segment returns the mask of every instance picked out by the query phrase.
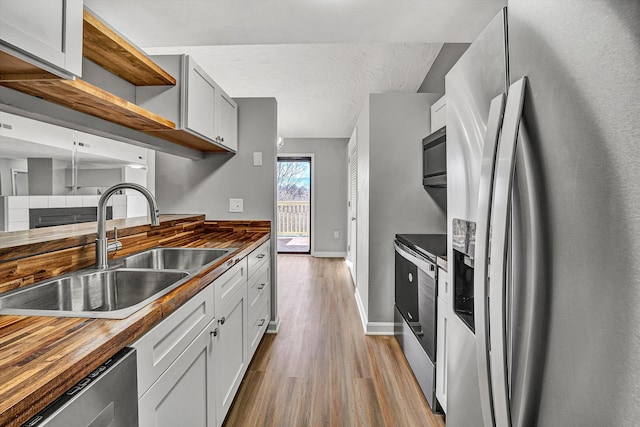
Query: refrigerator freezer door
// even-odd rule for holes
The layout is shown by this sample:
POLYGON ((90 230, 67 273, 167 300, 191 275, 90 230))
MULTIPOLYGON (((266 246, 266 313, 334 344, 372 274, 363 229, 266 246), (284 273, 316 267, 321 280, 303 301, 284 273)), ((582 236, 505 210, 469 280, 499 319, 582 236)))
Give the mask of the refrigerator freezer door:
MULTIPOLYGON (((447 167, 449 179, 447 185, 447 219, 449 240, 453 234, 453 218, 477 222, 478 190, 482 155, 491 100, 506 91, 508 80, 506 65, 506 14, 504 10, 489 24, 446 76, 445 81, 447 97, 447 167)), ((478 426, 482 421, 482 415, 476 358, 475 335, 458 316, 452 316, 450 325, 449 358, 447 373, 449 392, 447 398, 447 426, 452 427, 478 426)), ((453 247, 448 241, 448 259, 454 260, 453 247)), ((449 268, 449 282, 454 286, 454 268, 449 268)))
POLYGON ((485 427, 494 425, 489 366, 490 367, 488 345, 489 336, 488 277, 488 259, 490 235, 490 220, 494 178, 496 155, 504 111, 505 95, 501 94, 492 100, 489 114, 487 132, 484 143, 478 198, 478 218, 475 239, 475 256, 474 281, 476 345, 479 386, 485 427))

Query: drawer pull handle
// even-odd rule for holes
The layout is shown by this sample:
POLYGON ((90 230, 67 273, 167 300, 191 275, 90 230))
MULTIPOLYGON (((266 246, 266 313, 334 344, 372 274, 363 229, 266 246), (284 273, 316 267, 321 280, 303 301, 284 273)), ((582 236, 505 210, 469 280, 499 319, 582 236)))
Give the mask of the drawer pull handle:
POLYGON ((266 320, 267 319, 261 319, 259 324, 258 325, 259 327, 263 326, 266 320))
POLYGON ((257 255, 257 259, 261 259, 264 258, 265 254, 264 253, 262 254, 257 255))
POLYGON ((223 316, 219 321, 220 324, 223 325, 224 325, 224 324, 226 320, 225 316, 224 318, 223 316))
POLYGON ((217 337, 218 333, 218 328, 215 328, 212 332, 211 330, 211 334, 213 337, 217 337))
POLYGON ((232 259, 228 261, 227 264, 229 266, 235 265, 234 264, 234 260, 232 259))
POLYGON ((258 290, 262 290, 266 285, 266 283, 263 283, 258 286, 258 290))

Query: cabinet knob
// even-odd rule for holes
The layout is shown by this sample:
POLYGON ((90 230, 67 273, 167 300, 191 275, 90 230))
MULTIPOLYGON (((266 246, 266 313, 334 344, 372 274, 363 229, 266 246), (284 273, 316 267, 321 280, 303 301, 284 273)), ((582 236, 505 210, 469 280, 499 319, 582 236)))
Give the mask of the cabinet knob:
POLYGON ((211 334, 213 337, 217 337, 218 333, 218 328, 215 328, 212 332, 211 330, 211 334))
POLYGON ((412 273, 408 273, 408 280, 409 282, 413 282, 413 275, 412 273))
POLYGON ((220 324, 223 325, 224 325, 224 324, 226 320, 225 316, 224 318, 223 316, 219 321, 220 324))

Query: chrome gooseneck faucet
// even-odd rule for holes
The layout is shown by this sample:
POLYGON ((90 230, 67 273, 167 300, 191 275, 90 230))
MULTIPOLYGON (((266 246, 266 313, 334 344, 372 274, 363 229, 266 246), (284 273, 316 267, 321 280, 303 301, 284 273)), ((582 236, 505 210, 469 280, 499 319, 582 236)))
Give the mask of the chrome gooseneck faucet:
MULTIPOLYGON (((119 183, 107 189, 99 199, 97 211, 97 221, 96 258, 96 268, 100 269, 104 269, 108 267, 108 253, 110 249, 106 235, 106 207, 108 199, 116 192, 123 189, 132 189, 137 191, 144 195, 148 202, 150 209, 151 221, 151 225, 159 225, 159 211, 154 197, 148 189, 138 184, 130 183, 119 183)), ((115 250, 118 246, 114 246, 111 250, 115 250)), ((119 243, 116 236, 116 244, 119 243)))

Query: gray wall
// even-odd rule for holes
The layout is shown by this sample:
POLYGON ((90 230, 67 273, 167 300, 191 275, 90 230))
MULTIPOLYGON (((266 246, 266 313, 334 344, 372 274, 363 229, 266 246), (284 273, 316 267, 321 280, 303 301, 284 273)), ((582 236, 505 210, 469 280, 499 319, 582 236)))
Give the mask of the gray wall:
POLYGON ((430 93, 445 94, 445 76, 466 50, 470 44, 466 43, 445 43, 438 54, 417 93, 430 93))
POLYGON ((239 114, 238 126, 239 150, 236 154, 210 154, 201 160, 192 160, 160 152, 156 152, 155 175, 156 196, 161 212, 172 213, 205 213, 208 219, 223 220, 251 219, 256 220, 274 220, 275 149, 277 104, 274 98, 237 99, 239 114), (229 198, 239 198, 244 200, 244 213, 229 213, 229 198), (263 152, 263 167, 253 167, 253 152, 263 152))
POLYGON ((314 227, 312 234, 314 241, 314 251, 319 256, 332 254, 345 256, 347 243, 347 201, 348 189, 347 166, 347 148, 348 138, 286 138, 284 148, 277 152, 280 156, 288 153, 303 154, 314 154, 314 164, 313 203, 314 227), (339 238, 334 238, 334 231, 339 231, 339 238))
POLYGON ((446 233, 446 214, 430 193, 426 192, 422 184, 422 167, 421 146, 422 138, 430 133, 430 121, 428 112, 432 104, 440 98, 440 94, 371 94, 370 98, 369 177, 369 273, 368 318, 369 322, 393 322, 394 284, 394 252, 392 243, 396 233, 446 233))
MULTIPOLYGON (((155 190, 159 208, 161 213, 204 213, 208 219, 227 220, 268 220, 272 222, 271 248, 276 248, 274 224, 275 212, 275 176, 277 121, 277 104, 275 98, 247 98, 234 100, 238 103, 238 135, 239 151, 235 154, 210 154, 201 160, 191 160, 157 151, 155 159, 155 190), (229 198, 242 198, 244 202, 244 213, 229 213, 229 198), (253 167, 253 152, 259 152, 263 154, 263 167, 253 167)), ((276 274, 276 262, 274 258, 272 276, 272 319, 277 319, 276 274)))

